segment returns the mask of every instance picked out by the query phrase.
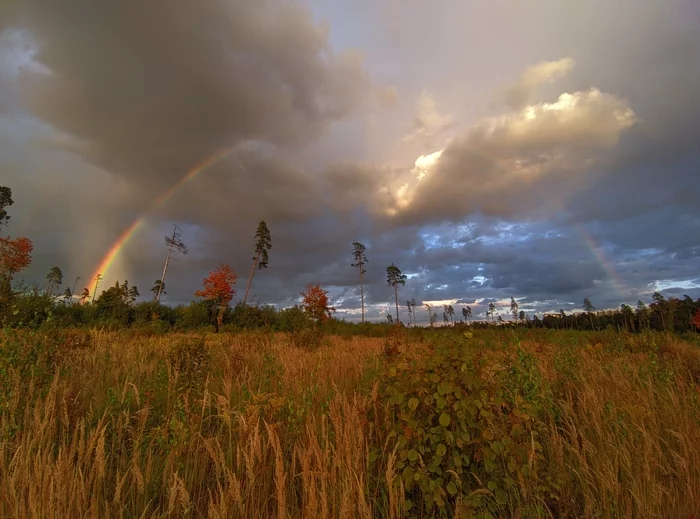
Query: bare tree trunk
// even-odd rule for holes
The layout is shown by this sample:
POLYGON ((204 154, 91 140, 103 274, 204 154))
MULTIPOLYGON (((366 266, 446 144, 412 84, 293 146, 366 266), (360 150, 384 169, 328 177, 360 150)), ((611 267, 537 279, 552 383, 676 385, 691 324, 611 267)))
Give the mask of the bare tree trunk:
POLYGON ((169 247, 162 275, 161 280, 158 291, 156 295, 155 301, 158 303, 163 289, 165 277, 171 256, 173 248, 173 244, 176 236, 176 228, 173 233, 173 242, 171 242, 169 247))
POLYGON ((365 320, 364 301, 364 293, 363 289, 362 272, 362 268, 360 265, 360 278, 361 296, 361 300, 362 318, 362 322, 363 324, 365 320))
POLYGON ((255 267, 256 267, 259 260, 260 252, 261 251, 259 251, 256 256, 250 273, 246 288, 246 291, 244 296, 243 305, 245 306, 247 301, 248 295, 254 273, 255 267))
POLYGON ((400 323, 399 317, 398 300, 398 292, 397 285, 394 285, 395 292, 396 312, 396 324, 399 325, 400 323))

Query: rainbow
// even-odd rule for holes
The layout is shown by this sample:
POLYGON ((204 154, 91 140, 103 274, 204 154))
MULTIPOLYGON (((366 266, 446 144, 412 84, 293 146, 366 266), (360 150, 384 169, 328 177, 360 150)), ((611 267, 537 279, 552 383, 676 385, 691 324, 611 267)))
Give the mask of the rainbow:
POLYGON ((583 239, 593 255, 606 273, 613 287, 617 292, 619 296, 625 297, 629 295, 629 291, 626 287, 618 273, 616 268, 614 262, 609 259, 604 252, 602 246, 596 242, 595 238, 581 225, 575 225, 576 229, 583 239))
POLYGON ((178 190, 191 181, 208 168, 233 152, 238 146, 223 148, 194 166, 176 183, 158 197, 147 211, 128 226, 110 247, 89 279, 91 284, 98 275, 107 273, 122 250, 131 239, 145 224, 150 215, 167 203, 178 190))

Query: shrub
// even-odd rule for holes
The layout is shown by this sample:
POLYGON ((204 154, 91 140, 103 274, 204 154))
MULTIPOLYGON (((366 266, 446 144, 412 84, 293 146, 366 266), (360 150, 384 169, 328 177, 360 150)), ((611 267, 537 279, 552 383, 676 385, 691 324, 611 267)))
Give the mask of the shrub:
POLYGON ((536 408, 520 394, 504 389, 507 373, 467 344, 451 342, 435 346, 435 350, 415 353, 410 357, 399 356, 388 363, 382 378, 381 395, 388 403, 392 422, 389 438, 396 442, 398 475, 393 483, 405 489, 409 512, 418 517, 423 513, 445 515, 457 506, 468 517, 493 517, 491 512, 526 498, 534 484, 541 449, 535 428, 536 408))

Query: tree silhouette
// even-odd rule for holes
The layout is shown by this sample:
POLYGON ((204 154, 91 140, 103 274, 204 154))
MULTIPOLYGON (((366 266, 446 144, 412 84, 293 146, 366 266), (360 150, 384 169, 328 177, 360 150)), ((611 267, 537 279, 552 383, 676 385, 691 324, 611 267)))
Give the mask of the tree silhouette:
POLYGON ((62 283, 63 279, 63 274, 61 270, 58 266, 53 266, 50 270, 46 276, 47 282, 47 291, 49 296, 52 297, 53 295, 53 291, 59 287, 62 283))
POLYGON ((424 303, 425 308, 428 313, 429 317, 430 326, 433 327, 434 323, 433 319, 432 318, 432 308, 428 303, 424 303))
POLYGON ((588 314, 591 327, 591 331, 595 327, 593 326, 592 313, 595 309, 593 305, 588 297, 585 297, 583 303, 583 310, 588 314))
POLYGON ((518 309, 519 307, 517 303, 514 299, 515 298, 511 297, 510 309, 513 317, 513 320, 517 320, 518 313, 518 309))
POLYGON ((362 322, 364 323, 365 318, 364 303, 363 274, 366 273, 364 266, 368 261, 366 257, 366 249, 365 245, 359 242, 353 242, 353 258, 354 262, 350 266, 357 268, 359 272, 360 285, 361 291, 361 300, 362 322))
POLYGON ((225 309, 232 300, 235 293, 235 285, 237 278, 235 271, 227 264, 221 264, 218 268, 210 273, 207 277, 203 279, 203 290, 199 290, 195 292, 195 297, 200 297, 209 303, 215 328, 215 332, 219 332, 220 327, 223 323, 223 317, 225 309))
MULTIPOLYGON (((167 270, 173 251, 178 251, 184 255, 188 254, 188 249, 182 241, 181 239, 182 233, 181 229, 175 223, 172 236, 165 236, 165 243, 168 250, 164 267, 161 279, 161 288, 165 288, 165 279, 167 270)), ((159 301, 160 297, 163 293, 162 291, 155 294, 155 301, 159 301)))
POLYGON ((166 286, 164 282, 160 279, 156 279, 152 288, 151 287, 151 291, 154 295, 154 301, 158 301, 160 295, 167 294, 166 290, 166 286))
POLYGON ((0 227, 8 225, 10 218, 7 212, 7 208, 15 203, 12 198, 12 192, 11 188, 4 186, 0 186, 0 227))
POLYGON ((487 316, 490 316, 491 321, 492 320, 495 312, 495 306, 493 302, 490 302, 488 306, 487 316))
POLYGON ((256 240, 255 251, 255 255, 253 258, 253 265, 248 280, 244 297, 243 303, 244 307, 246 304, 256 265, 259 271, 268 267, 268 253, 271 248, 271 236, 265 220, 259 222, 255 236, 256 240))
POLYGON ((309 284, 304 292, 301 293, 302 297, 302 305, 304 309, 317 324, 320 324, 331 318, 336 309, 329 306, 328 291, 321 288, 319 284, 313 285, 309 284))
POLYGON ((396 322, 398 325, 400 321, 399 317, 398 296, 398 285, 405 285, 407 276, 403 274, 399 268, 392 263, 386 268, 387 280, 388 285, 393 287, 395 294, 396 316, 396 322))

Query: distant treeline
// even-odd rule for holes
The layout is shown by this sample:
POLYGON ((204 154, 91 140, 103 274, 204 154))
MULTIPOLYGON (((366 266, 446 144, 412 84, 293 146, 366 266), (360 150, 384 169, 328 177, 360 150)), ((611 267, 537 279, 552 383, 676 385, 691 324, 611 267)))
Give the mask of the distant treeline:
MULTIPOLYGON (((125 282, 105 290, 93 301, 78 302, 70 298, 57 298, 47 291, 35 287, 14 292, 10 298, 0 302, 0 327, 17 328, 37 328, 41 327, 74 328, 95 327, 109 329, 135 328, 160 332, 193 330, 213 326, 213 319, 219 312, 214 310, 210 301, 205 300, 172 307, 153 301, 137 302, 139 292, 125 282)), ((518 319, 511 320, 473 321, 466 319, 441 324, 445 326, 482 328, 495 327, 518 327, 578 330, 586 331, 610 329, 634 333, 649 330, 683 333, 697 332, 700 327, 700 298, 696 301, 689 297, 665 299, 663 295, 655 293, 649 306, 641 301, 634 308, 623 304, 619 310, 593 311, 567 314, 563 311, 531 317, 520 311, 518 319)), ((268 329, 272 331, 293 332, 314 325, 314 320, 300 304, 283 310, 270 306, 254 306, 238 303, 235 307, 226 306, 223 310, 223 330, 252 329, 268 329)), ((331 318, 322 325, 329 332, 344 330, 382 336, 392 327, 389 322, 354 324, 331 318)))

